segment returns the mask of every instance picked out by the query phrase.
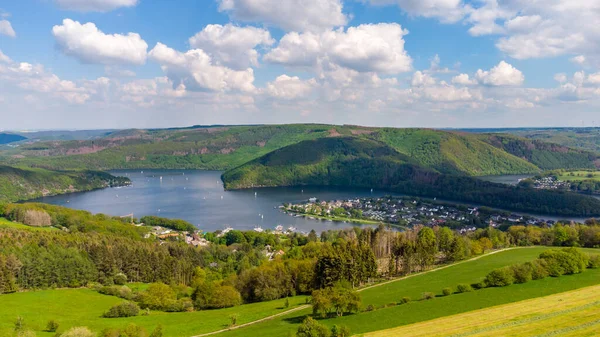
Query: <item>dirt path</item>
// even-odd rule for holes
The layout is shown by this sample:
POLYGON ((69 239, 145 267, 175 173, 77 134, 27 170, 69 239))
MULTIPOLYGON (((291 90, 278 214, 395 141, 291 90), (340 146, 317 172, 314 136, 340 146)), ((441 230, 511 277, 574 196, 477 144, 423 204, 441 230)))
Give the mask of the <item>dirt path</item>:
MULTIPOLYGON (((527 248, 529 247, 512 247, 493 251, 492 252, 477 256, 473 258, 455 263, 432 269, 424 272, 416 273, 406 276, 397 278, 384 282, 365 287, 357 290, 359 292, 376 287, 399 281, 413 277, 437 271, 469 262, 498 253, 514 249, 527 248)), ((237 329, 245 327, 269 320, 292 313, 298 311, 310 308, 310 305, 301 305, 301 306, 270 316, 254 321, 242 324, 232 327, 216 331, 193 336, 191 337, 201 337, 213 335, 237 329)))

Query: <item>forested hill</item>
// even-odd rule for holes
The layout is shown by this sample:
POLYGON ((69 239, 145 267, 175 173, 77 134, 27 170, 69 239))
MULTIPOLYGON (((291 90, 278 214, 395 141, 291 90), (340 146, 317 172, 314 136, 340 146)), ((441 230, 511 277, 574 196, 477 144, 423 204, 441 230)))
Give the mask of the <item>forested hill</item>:
POLYGON ((540 168, 544 170, 565 169, 578 169, 582 168, 591 169, 595 169, 600 168, 600 158, 597 153, 583 150, 570 148, 566 146, 554 143, 550 143, 539 140, 529 139, 511 135, 493 134, 486 134, 480 136, 482 140, 504 151, 520 158, 524 159, 540 168))
POLYGON ((412 195, 443 198, 448 200, 461 201, 514 210, 566 216, 593 216, 600 215, 600 200, 578 194, 516 187, 492 183, 469 177, 443 174, 416 164, 413 158, 399 153, 385 144, 376 141, 351 138, 327 138, 310 141, 306 141, 281 149, 224 173, 222 178, 226 189, 239 189, 256 187, 312 185, 327 186, 346 186, 374 188, 412 195))
POLYGON ((5 144, 7 144, 23 140, 27 139, 28 138, 19 135, 4 133, 0 133, 0 145, 5 144))
POLYGON ((487 135, 424 129, 373 128, 347 125, 294 124, 286 125, 224 126, 153 130, 125 130, 112 132, 103 137, 89 140, 57 141, 33 141, 13 149, 0 151, 0 159, 11 165, 38 167, 53 169, 198 169, 227 170, 241 165, 275 150, 306 140, 341 137, 352 137, 375 140, 385 143, 400 153, 412 158, 415 163, 442 173, 477 176, 506 174, 537 173, 543 168, 590 168, 596 159, 594 154, 571 150, 560 146, 545 146, 543 142, 536 143, 537 151, 531 152, 531 142, 512 142, 510 146, 487 135))
POLYGON ((90 171, 53 171, 42 169, 17 168, 0 165, 0 203, 12 202, 32 199, 48 195, 53 195, 73 192, 86 191, 107 187, 113 185, 121 185, 129 183, 129 178, 116 177, 104 172, 90 171))

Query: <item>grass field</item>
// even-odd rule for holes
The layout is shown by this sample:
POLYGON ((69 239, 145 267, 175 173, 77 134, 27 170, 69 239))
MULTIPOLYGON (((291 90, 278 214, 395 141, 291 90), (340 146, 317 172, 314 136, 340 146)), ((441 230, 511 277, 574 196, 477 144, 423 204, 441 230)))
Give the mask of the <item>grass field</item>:
POLYGON ((600 286, 593 286, 577 290, 490 308, 442 318, 397 328, 368 333, 364 337, 404 336, 423 337, 447 336, 460 337, 470 336, 474 337, 527 336, 596 336, 600 328, 600 286))
MULTIPOLYGON (((408 304, 391 306, 373 311, 331 319, 320 320, 327 325, 344 325, 349 327, 353 333, 358 334, 401 326, 503 304, 545 296, 589 286, 600 284, 600 269, 593 269, 581 274, 556 278, 550 278, 502 288, 491 288, 424 301, 412 302, 408 304)), ((444 287, 454 287, 460 282, 468 283, 478 281, 494 268, 532 260, 548 248, 536 247, 510 250, 428 273, 419 275, 395 282, 368 289, 362 292, 363 305, 373 304, 377 306, 399 301, 403 296, 408 296, 415 300, 420 298, 423 292, 432 292, 439 294, 444 287)), ((312 310, 309 309, 244 328, 223 333, 219 336, 255 336, 268 337, 285 336, 297 329, 298 325, 312 310)), ((600 253, 600 250, 586 249, 585 252, 600 253)))
POLYGON ((566 181, 576 182, 578 181, 589 180, 600 181, 600 171, 569 171, 557 177, 559 180, 566 181))
MULTIPOLYGON (((326 325, 345 325, 358 334, 401 326, 500 305, 539 297, 599 284, 600 280, 600 269, 588 270, 583 274, 546 279, 502 288, 490 288, 468 293, 436 298, 428 301, 417 301, 425 291, 440 294, 444 287, 454 287, 460 283, 470 283, 478 281, 492 269, 520 262, 534 260, 546 247, 512 249, 426 273, 416 275, 397 281, 376 286, 362 291, 363 305, 375 304, 378 310, 332 319, 321 320, 326 325), (399 301, 404 296, 410 296, 415 302, 382 308, 386 304, 399 301)), ((243 324, 286 311, 284 307, 284 299, 271 302, 250 304, 227 309, 186 313, 171 313, 153 312, 148 316, 118 319, 101 318, 102 313, 121 300, 115 297, 101 295, 89 289, 64 289, 0 295, 3 304, 0 308, 0 337, 11 333, 16 316, 23 316, 28 327, 42 337, 50 337, 54 334, 42 332, 48 320, 54 319, 62 325, 59 331, 75 326, 87 326, 96 332, 108 327, 123 327, 130 323, 138 324, 150 331, 159 324, 163 326, 166 337, 185 337, 220 330, 226 328, 231 314, 238 314, 238 324, 243 324)), ((222 333, 218 336, 285 336, 294 331, 305 316, 311 313, 311 309, 305 309, 287 315, 239 329, 222 333)), ((289 310, 305 303, 305 297, 300 296, 291 298, 289 310)), ((143 288, 144 284, 132 284, 132 288, 143 288)), ((586 252, 600 253, 600 250, 585 249, 586 252)))
MULTIPOLYGON (((112 319, 103 318, 100 316, 112 306, 123 301, 117 297, 102 295, 92 290, 84 289, 65 289, 61 290, 49 290, 0 295, 2 302, 0 309, 0 336, 11 336, 16 318, 21 315, 25 320, 28 329, 34 330, 38 337, 52 337, 54 333, 44 332, 47 322, 52 319, 56 320, 60 325, 59 332, 74 326, 86 326, 96 332, 108 327, 126 327, 130 322, 145 327, 150 333, 157 325, 162 324, 165 337, 176 337, 189 336, 219 330, 228 326, 230 314, 238 314, 237 324, 241 324, 256 320, 285 311, 284 305, 285 299, 267 302, 243 305, 238 307, 216 310, 211 310, 187 313, 175 313, 153 312, 148 316, 112 319)), ((290 299, 290 309, 305 303, 305 299, 302 295, 290 299)))
POLYGON ((56 228, 52 227, 34 227, 25 225, 18 223, 12 222, 4 218, 0 217, 0 228, 9 228, 24 229, 33 230, 46 231, 57 230, 56 228))

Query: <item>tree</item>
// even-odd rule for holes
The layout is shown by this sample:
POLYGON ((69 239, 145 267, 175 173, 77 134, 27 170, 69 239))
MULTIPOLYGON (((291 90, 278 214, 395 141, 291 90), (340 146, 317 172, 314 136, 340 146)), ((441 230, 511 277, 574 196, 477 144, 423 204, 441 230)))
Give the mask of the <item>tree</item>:
POLYGON ((309 232, 308 237, 308 241, 311 242, 317 242, 318 240, 317 234, 316 233, 314 229, 313 229, 309 232))
POLYGON ((437 246, 435 234, 433 230, 428 227, 423 227, 419 232, 417 238, 417 242, 416 246, 421 268, 424 269, 428 266, 432 265, 435 260, 435 256, 437 252, 437 246))
POLYGON ((361 303, 361 299, 358 292, 350 288, 337 285, 338 286, 313 291, 312 296, 313 314, 320 314, 323 318, 333 312, 340 318, 346 312, 358 312, 361 303))
POLYGON ((319 323, 311 317, 307 317, 298 328, 296 335, 298 337, 329 337, 330 333, 329 329, 324 325, 319 323))

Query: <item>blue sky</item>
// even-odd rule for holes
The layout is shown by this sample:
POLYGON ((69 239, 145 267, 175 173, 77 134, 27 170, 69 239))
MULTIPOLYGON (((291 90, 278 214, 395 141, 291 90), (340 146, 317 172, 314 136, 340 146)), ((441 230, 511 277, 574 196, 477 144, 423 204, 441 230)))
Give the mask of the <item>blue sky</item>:
POLYGON ((574 126, 599 124, 600 78, 600 24, 600 1, 549 0, 543 3, 520 0, 429 0, 171 0, 22 0, 0 2, 0 117, 4 122, 0 129, 151 127, 209 124, 326 122, 407 127, 473 127, 574 126))

